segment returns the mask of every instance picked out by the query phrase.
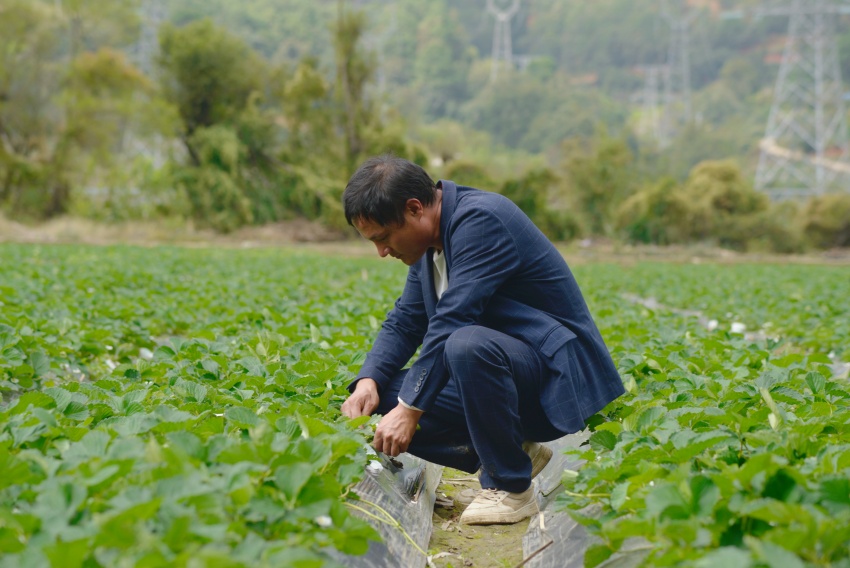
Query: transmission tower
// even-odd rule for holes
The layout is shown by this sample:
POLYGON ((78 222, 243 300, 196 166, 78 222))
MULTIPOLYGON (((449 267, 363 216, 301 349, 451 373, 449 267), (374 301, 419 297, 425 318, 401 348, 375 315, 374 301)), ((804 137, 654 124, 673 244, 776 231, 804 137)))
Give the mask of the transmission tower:
POLYGON ((667 67, 658 65, 648 65, 643 68, 644 76, 644 89, 641 97, 641 101, 643 106, 643 126, 642 130, 650 137, 655 140, 659 147, 665 146, 667 142, 664 138, 662 131, 662 109, 660 109, 662 80, 667 76, 667 67))
POLYGON ((499 9, 496 5, 495 0, 487 0, 487 11, 494 16, 496 20, 493 39, 493 43, 491 67, 491 82, 495 81, 498 75, 499 69, 503 64, 507 65, 509 68, 513 65, 514 59, 512 48, 511 29, 511 20, 518 11, 520 6, 520 0, 511 0, 511 5, 506 9, 499 9))
POLYGON ((760 12, 765 15, 786 15, 790 17, 788 35, 765 136, 760 145, 761 152, 756 178, 756 187, 777 199, 818 195, 834 189, 847 189, 850 171, 847 125, 837 45, 834 34, 834 22, 838 13, 848 13, 848 5, 834 0, 792 0, 784 6, 765 7, 760 12))
POLYGON ((661 121, 660 136, 661 146, 666 146, 681 126, 688 123, 692 118, 690 56, 690 28, 698 16, 698 12, 686 7, 680 10, 672 10, 667 2, 663 1, 661 5, 661 12, 663 17, 667 22, 671 30, 664 87, 664 110, 661 121))
POLYGON ((155 59, 159 51, 159 42, 158 37, 159 29, 166 18, 166 13, 163 0, 144 0, 141 4, 139 16, 141 28, 139 38, 132 50, 132 59, 136 66, 146 74, 149 75, 153 72, 155 59))

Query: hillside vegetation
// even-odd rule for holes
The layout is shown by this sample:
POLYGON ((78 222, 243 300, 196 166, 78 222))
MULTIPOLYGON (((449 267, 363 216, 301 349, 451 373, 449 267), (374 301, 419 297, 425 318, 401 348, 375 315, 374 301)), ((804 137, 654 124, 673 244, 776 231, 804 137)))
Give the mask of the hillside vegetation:
MULTIPOLYGON (((732 17, 755 2, 690 2, 697 15, 690 38, 694 120, 679 127, 668 145, 660 148, 647 126, 647 66, 666 62, 670 32, 660 3, 606 0, 591 3, 554 0, 523 0, 512 22, 512 45, 522 65, 492 68, 494 20, 483 0, 469 2, 253 0, 163 0, 163 22, 149 21, 153 4, 130 0, 1 0, 0 11, 0 208, 12 218, 36 220, 69 213, 110 221, 158 218, 181 220, 222 231, 300 216, 340 227, 339 195, 350 173, 364 157, 389 150, 427 166, 431 175, 502 192, 518 202, 552 238, 611 237, 654 243, 710 241, 727 246, 795 251, 811 246, 845 246, 850 240, 847 197, 831 196, 806 204, 774 206, 753 195, 751 180, 770 105, 788 19, 732 17), (682 231, 669 217, 707 220, 682 231), (710 196, 694 180, 712 178, 710 196)), ((836 25, 846 75, 850 77, 850 28, 842 17, 836 25)), ((671 0, 666 9, 674 16, 686 8, 671 0)))

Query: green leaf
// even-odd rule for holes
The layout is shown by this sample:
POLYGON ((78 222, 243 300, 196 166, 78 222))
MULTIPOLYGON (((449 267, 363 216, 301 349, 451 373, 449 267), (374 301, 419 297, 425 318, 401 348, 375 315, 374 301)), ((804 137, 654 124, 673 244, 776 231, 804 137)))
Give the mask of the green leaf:
POLYGON ((850 479, 844 477, 840 478, 822 480, 820 484, 820 493, 823 500, 839 504, 850 506, 850 479))
POLYGON ((275 472, 274 478, 276 486, 282 491, 290 503, 294 503, 298 495, 310 479, 315 471, 313 464, 301 462, 279 467, 275 472))
POLYGON ((614 421, 613 421, 600 424, 596 427, 596 431, 608 431, 612 433, 616 436, 620 434, 623 430, 623 426, 620 422, 614 421))
POLYGON ((55 399, 41 392, 36 391, 32 391, 22 394, 11 411, 12 414, 19 414, 26 411, 31 405, 35 407, 44 408, 56 407, 55 399))
POLYGON ((771 542, 762 540, 748 535, 744 537, 744 541, 757 558, 764 561, 771 568, 805 568, 805 563, 795 554, 778 545, 771 542))
POLYGON ((69 454, 89 458, 100 457, 104 457, 108 446, 111 440, 109 434, 100 430, 94 430, 85 435, 81 440, 72 445, 69 449, 69 454))
POLYGON ((64 541, 44 547, 44 551, 50 562, 50 565, 55 568, 77 568, 82 567, 85 561, 92 552, 90 540, 87 538, 66 542, 64 541))
POLYGON ((713 516, 713 509, 720 499, 720 490, 710 478, 703 476, 692 477, 689 483, 692 495, 692 505, 691 509, 698 517, 705 518, 709 518, 713 516))
POLYGON ((15 347, 10 347, 3 350, 0 354, 0 362, 4 362, 10 366, 18 366, 23 364, 26 360, 24 353, 19 349, 15 347))
POLYGON ((26 462, 20 460, 9 452, 5 447, 0 446, 0 469, 3 473, 0 476, 0 490, 13 485, 20 485, 29 481, 33 476, 29 466, 26 462))
POLYGON ((628 491, 630 483, 628 480, 624 482, 616 485, 611 492, 610 505, 616 511, 620 511, 628 498, 628 491))
POLYGON ((293 417, 285 416, 278 419, 275 423, 275 428, 286 436, 291 439, 300 436, 301 432, 301 427, 297 420, 293 417))
POLYGON ((348 422, 348 426, 352 429, 356 429, 363 425, 368 423, 372 416, 365 415, 367 416, 362 416, 351 419, 350 418, 348 422))
POLYGON ((600 452, 607 450, 609 451, 615 448, 617 441, 617 437, 609 431, 605 430, 598 430, 591 435, 589 439, 589 444, 595 451, 600 452))
POLYGON ((93 475, 87 477, 82 481, 84 485, 91 487, 95 486, 109 479, 119 472, 120 468, 116 465, 108 465, 101 469, 93 475))
POLYGON ((652 407, 643 411, 637 421, 636 425, 638 429, 643 429, 657 422, 660 418, 664 416, 666 409, 661 407, 652 407))
POLYGON ((166 437, 173 446, 192 458, 198 459, 202 459, 204 455, 204 447, 200 439, 192 433, 184 431, 167 432, 166 437))
POLYGON ((65 407, 73 400, 73 394, 63 388, 57 387, 50 387, 45 389, 44 388, 44 393, 53 398, 57 407, 60 411, 64 411, 65 407))
POLYGON ((206 397, 207 390, 205 386, 201 384, 193 382, 187 382, 185 385, 185 389, 193 399, 198 402, 203 402, 206 397))
POLYGON ((332 427, 325 422, 311 416, 303 415, 299 413, 297 417, 302 430, 310 437, 316 436, 322 434, 332 434, 336 431, 332 427))
POLYGON ((747 551, 734 547, 723 547, 710 552, 695 562, 694 565, 697 568, 749 568, 753 564, 751 555, 747 551))
POLYGON ((584 564, 585 568, 594 568, 612 556, 615 551, 605 544, 593 544, 586 549, 584 556, 584 564))
POLYGON ((156 407, 153 414, 162 422, 169 423, 180 423, 195 419, 196 417, 189 412, 181 411, 170 405, 164 404, 156 407))
POLYGON ((139 529, 139 525, 154 516, 159 509, 160 505, 159 498, 151 501, 141 503, 128 508, 118 514, 103 518, 100 527, 100 531, 96 537, 97 546, 112 547, 121 550, 125 550, 135 546, 138 540, 145 537, 148 533, 139 529))
POLYGON ((63 413, 68 419, 80 421, 85 420, 89 415, 88 407, 83 403, 76 401, 70 401, 63 411, 63 413))
POLYGON ((813 394, 818 394, 824 391, 826 385, 826 381, 825 377, 821 374, 817 372, 808 372, 805 378, 806 382, 813 394))
POLYGON ((261 419, 251 410, 245 407, 238 406, 228 408, 225 412, 225 417, 233 424, 240 428, 246 429, 256 427, 261 423, 261 419))
POLYGON ((690 507, 676 486, 668 483, 662 483, 657 486, 647 495, 645 500, 648 511, 663 520, 664 518, 683 519, 689 517, 690 507))
POLYGON ((50 370, 50 359, 42 352, 32 352, 28 358, 28 363, 33 370, 35 376, 40 377, 46 375, 50 370))
POLYGON ((777 500, 768 498, 769 499, 756 499, 746 504, 740 511, 740 515, 759 519, 769 523, 788 524, 792 523, 796 520, 803 520, 798 515, 800 512, 800 508, 777 500))

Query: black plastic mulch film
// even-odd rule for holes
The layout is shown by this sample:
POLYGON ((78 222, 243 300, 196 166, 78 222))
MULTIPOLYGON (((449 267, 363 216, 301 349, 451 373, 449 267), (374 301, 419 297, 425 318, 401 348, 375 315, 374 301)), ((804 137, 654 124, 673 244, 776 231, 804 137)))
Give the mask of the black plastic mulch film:
POLYGON ((350 501, 374 517, 355 511, 353 513, 367 519, 383 537, 382 543, 371 542, 368 552, 362 556, 341 556, 337 558, 344 566, 360 568, 418 568, 426 566, 427 558, 423 551, 427 552, 432 529, 432 517, 436 491, 442 472, 441 467, 406 454, 392 460, 381 454, 373 459, 362 481, 353 490, 361 499, 350 501), (379 521, 373 517, 384 519, 379 521))
MULTIPOLYGON (((426 554, 432 529, 432 516, 436 491, 443 468, 403 453, 397 460, 390 460, 381 454, 375 458, 364 479, 354 488, 360 499, 351 502, 380 518, 390 517, 400 528, 389 522, 380 522, 366 515, 355 512, 368 520, 381 533, 384 543, 371 543, 368 553, 362 556, 336 556, 344 566, 357 568, 424 567, 428 564, 426 554)), ((589 433, 585 431, 545 444, 555 452, 552 460, 535 480, 539 506, 542 514, 532 518, 522 544, 527 567, 534 568, 579 568, 583 566, 584 552, 593 541, 591 536, 564 511, 556 511, 552 505, 562 488, 561 481, 564 469, 577 469, 582 464, 564 455, 564 450, 577 447, 588 439, 589 433)), ((637 565, 638 557, 613 559, 612 567, 624 568, 637 565)))

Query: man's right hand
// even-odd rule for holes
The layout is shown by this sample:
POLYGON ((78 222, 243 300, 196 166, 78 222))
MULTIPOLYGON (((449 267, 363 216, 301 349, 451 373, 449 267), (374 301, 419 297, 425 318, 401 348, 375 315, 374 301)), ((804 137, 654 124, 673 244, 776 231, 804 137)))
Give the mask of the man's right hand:
POLYGON ((343 404, 341 408, 342 414, 350 418, 354 418, 366 415, 370 415, 377 409, 380 399, 376 381, 370 378, 361 378, 356 385, 355 390, 343 404))

